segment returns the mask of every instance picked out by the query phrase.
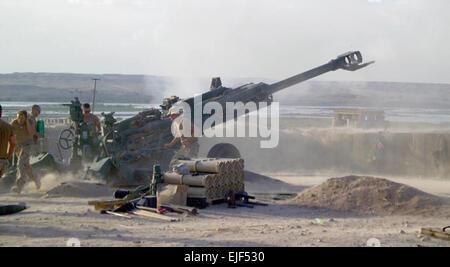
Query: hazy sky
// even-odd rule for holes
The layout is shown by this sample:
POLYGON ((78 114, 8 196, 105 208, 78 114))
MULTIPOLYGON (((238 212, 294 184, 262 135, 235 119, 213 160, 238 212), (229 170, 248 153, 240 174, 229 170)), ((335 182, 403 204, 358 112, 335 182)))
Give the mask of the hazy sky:
POLYGON ((377 64, 357 73, 336 72, 320 78, 326 80, 361 80, 435 82, 450 83, 450 1, 446 0, 213 0, 27 0, 0 0, 0 73, 21 72, 63 72, 145 74, 187 76, 216 76, 282 78, 326 62, 341 53, 351 50, 361 50, 366 59, 376 60, 377 64))

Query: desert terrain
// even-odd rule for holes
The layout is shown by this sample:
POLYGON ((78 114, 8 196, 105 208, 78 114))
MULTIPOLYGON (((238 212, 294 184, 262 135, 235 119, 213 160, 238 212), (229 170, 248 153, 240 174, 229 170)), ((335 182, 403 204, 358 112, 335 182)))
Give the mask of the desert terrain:
MULTIPOLYGON (((29 181, 20 194, 10 193, 16 179, 16 154, 0 180, 0 214, 21 209, 18 213, 0 216, 0 247, 61 247, 79 245, 85 247, 273 247, 450 247, 450 204, 450 50, 447 45, 450 41, 450 1, 440 0, 265 1, 261 0, 221 1, 65 0, 0 0, 0 55, 0 119, 9 122, 20 117, 38 103, 41 111, 36 127, 40 135, 45 135, 39 152, 30 161, 42 183, 41 187, 29 181), (194 213, 187 207, 172 209, 178 213, 145 207, 153 205, 155 190, 159 202, 185 204, 184 200, 218 202, 194 213), (103 121, 101 139, 97 139, 87 121, 88 109, 103 121), (196 140, 187 138, 189 116, 194 135, 200 127, 199 154, 194 156, 188 150, 197 150, 196 140), (243 188, 258 201, 254 206, 241 201, 243 188), (189 158, 178 159, 177 165, 170 164, 172 156, 187 153, 189 158), (118 201, 131 209, 115 215, 118 201), (241 121, 230 131, 218 132, 234 122, 241 121), (181 129, 184 136, 172 139, 171 133, 181 129), (133 200, 139 200, 142 206, 135 208, 133 200)), ((7 139, 8 131, 3 126, 0 139, 7 139)), ((22 126, 16 127, 19 142, 22 126)), ((197 262, 192 254, 189 261, 197 262)))
MULTIPOLYGON (((365 246, 370 238, 376 238, 381 241, 381 246, 449 246, 448 241, 441 241, 419 236, 420 227, 441 227, 448 224, 450 219, 449 212, 436 217, 418 216, 364 216, 351 213, 308 208, 282 203, 285 201, 270 201, 268 207, 264 207, 228 209, 225 204, 210 207, 200 210, 200 214, 194 217, 184 217, 182 221, 169 223, 150 219, 136 217, 130 220, 107 215, 102 215, 86 204, 91 198, 77 198, 63 197, 48 199, 41 199, 43 192, 32 192, 19 196, 6 193, 1 194, 0 203, 11 204, 25 201, 30 208, 18 214, 0 217, 0 246, 65 246, 70 237, 79 239, 82 246, 248 246, 256 247, 265 246, 365 246)), ((446 197, 450 189, 450 182, 438 181, 404 180, 400 179, 399 182, 407 182, 428 192, 446 197)), ((277 179, 292 183, 292 187, 301 187, 306 188, 324 181, 325 177, 278 176, 277 179)))
MULTIPOLYGON (((101 214, 86 203, 90 200, 111 199, 114 188, 94 184, 102 181, 83 181, 76 177, 60 177, 54 174, 42 174, 42 190, 36 191, 33 184, 28 184, 21 195, 10 194, 5 188, 0 188, 0 204, 15 204, 24 201, 29 208, 21 213, 0 217, 0 246, 65 246, 70 237, 79 239, 82 246, 271 246, 366 246, 369 239, 376 238, 382 246, 450 246, 450 242, 433 239, 419 235, 421 227, 442 227, 450 225, 450 182, 446 168, 435 171, 432 159, 416 157, 425 153, 431 154, 446 140, 445 129, 436 129, 407 136, 396 136, 395 131, 380 133, 387 139, 381 142, 388 146, 392 140, 397 140, 395 149, 375 152, 371 148, 371 140, 376 143, 381 139, 372 137, 377 131, 366 132, 342 130, 338 131, 324 127, 304 127, 311 122, 299 119, 281 121, 280 148, 264 153, 256 149, 251 149, 256 141, 230 140, 239 147, 246 162, 246 190, 257 197, 258 201, 268 203, 268 207, 256 206, 252 209, 244 207, 229 209, 225 203, 199 210, 200 215, 182 217, 180 222, 165 222, 152 219, 135 217, 129 219, 101 214), (366 185, 374 187, 350 189, 353 195, 362 198, 350 203, 345 193, 333 195, 335 203, 352 204, 339 206, 322 201, 323 206, 306 205, 307 198, 301 196, 316 186, 322 185, 321 191, 334 193, 333 188, 323 188, 329 178, 349 175, 372 176, 388 179, 378 184, 366 185), (406 196, 407 206, 400 206, 390 200, 383 206, 375 205, 372 213, 368 212, 367 203, 374 204, 371 199, 363 198, 357 194, 373 188, 383 193, 406 196), (51 190, 60 186, 62 182, 79 183, 78 189, 46 195, 51 190), (402 156, 404 161, 409 161, 410 167, 395 169, 391 165, 399 164, 398 154, 402 156), (385 152, 393 162, 375 160, 374 156, 383 156, 385 152), (441 143, 428 141, 437 132, 441 135, 441 143), (392 182, 403 184, 396 191, 388 192, 392 182), (372 158, 377 164, 375 168, 366 160, 372 158), (422 146, 419 152, 413 145, 422 146), (337 137, 339 146, 333 142, 337 137), (434 199, 440 200, 435 206, 434 199), (424 142, 429 147, 423 148, 424 142), (336 153, 337 149, 343 153, 336 153)), ((201 153, 207 152, 211 140, 202 140, 201 153)))

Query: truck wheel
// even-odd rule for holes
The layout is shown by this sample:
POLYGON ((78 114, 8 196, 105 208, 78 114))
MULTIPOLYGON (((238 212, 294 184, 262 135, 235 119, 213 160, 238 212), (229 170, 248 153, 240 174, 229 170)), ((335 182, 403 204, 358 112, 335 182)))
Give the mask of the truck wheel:
POLYGON ((209 151, 207 155, 208 158, 241 158, 241 155, 239 151, 234 145, 227 143, 221 143, 214 145, 209 151))

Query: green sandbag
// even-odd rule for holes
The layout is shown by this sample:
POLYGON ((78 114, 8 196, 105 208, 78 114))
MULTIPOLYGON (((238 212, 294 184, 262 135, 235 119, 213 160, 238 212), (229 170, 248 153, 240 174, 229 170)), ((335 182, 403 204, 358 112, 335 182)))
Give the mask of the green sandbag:
POLYGON ((8 205, 4 206, 0 206, 0 216, 3 215, 8 215, 17 213, 22 211, 26 209, 27 207, 24 205, 8 205))

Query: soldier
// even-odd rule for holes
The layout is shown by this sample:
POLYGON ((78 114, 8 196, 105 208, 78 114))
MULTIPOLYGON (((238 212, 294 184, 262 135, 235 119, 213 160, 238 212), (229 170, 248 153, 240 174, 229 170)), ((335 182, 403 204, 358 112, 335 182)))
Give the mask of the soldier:
POLYGON ((179 159, 183 158, 187 158, 196 157, 199 151, 198 138, 194 136, 194 124, 191 124, 191 136, 187 137, 182 134, 184 122, 185 119, 175 120, 181 115, 182 111, 175 106, 169 109, 168 115, 173 122, 173 126, 176 132, 173 140, 169 143, 165 145, 165 148, 171 148, 179 142, 181 143, 181 148, 176 152, 171 161, 169 166, 171 169, 177 164, 179 159))
POLYGON ((97 133, 101 131, 101 126, 100 119, 95 115, 91 113, 90 103, 86 103, 82 105, 83 115, 84 122, 88 124, 90 128, 91 132, 91 134, 90 132, 91 137, 95 137, 97 133))
POLYGON ((88 125, 89 131, 90 142, 90 146, 86 146, 86 156, 85 160, 92 160, 95 156, 99 154, 98 139, 98 135, 101 131, 101 126, 100 119, 95 115, 91 113, 91 111, 90 104, 86 103, 82 105, 83 117, 84 122, 88 125))
POLYGON ((2 177, 8 165, 8 161, 11 157, 14 152, 15 147, 16 145, 16 141, 15 136, 14 136, 12 127, 7 123, 2 120, 1 121, 2 113, 2 107, 0 104, 0 178, 2 177), (9 148, 8 146, 9 143, 9 148))
POLYGON ((17 157, 18 155, 17 172, 17 177, 15 186, 12 187, 11 192, 20 193, 22 190, 26 182, 26 177, 34 182, 38 190, 40 189, 41 185, 40 181, 35 175, 30 164, 30 155, 31 145, 33 141, 33 130, 27 113, 24 109, 17 112, 17 117, 11 124, 17 142, 16 153, 17 157))
POLYGON ((36 155, 40 153, 40 147, 38 143, 39 140, 43 140, 41 139, 44 138, 41 134, 37 132, 37 117, 41 114, 41 110, 40 106, 35 104, 31 108, 30 116, 28 116, 28 119, 30 123, 32 131, 33 141, 32 149, 31 150, 33 155, 36 155))

